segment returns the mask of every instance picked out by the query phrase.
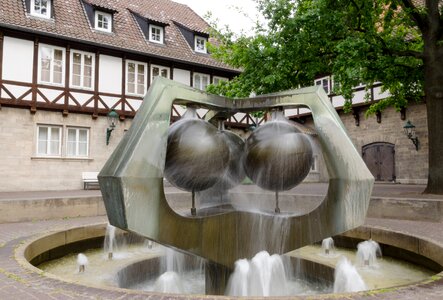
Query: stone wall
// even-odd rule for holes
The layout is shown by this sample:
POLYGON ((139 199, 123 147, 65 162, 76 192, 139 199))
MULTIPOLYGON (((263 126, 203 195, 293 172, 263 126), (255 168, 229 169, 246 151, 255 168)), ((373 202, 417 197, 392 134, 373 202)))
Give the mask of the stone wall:
MULTIPOLYGON (((385 142, 395 144, 395 166, 396 182, 400 183, 419 184, 426 184, 427 180, 428 166, 428 140, 426 110, 425 104, 418 104, 407 107, 406 114, 406 120, 402 120, 400 113, 393 108, 389 108, 383 111, 381 115, 381 121, 379 124, 375 115, 365 116, 366 109, 360 110, 360 122, 359 126, 355 126, 355 120, 352 114, 340 112, 339 115, 345 126, 349 135, 360 154, 362 153, 362 146, 376 142, 385 142), (405 136, 403 127, 407 119, 410 120, 416 127, 416 133, 420 144, 417 152, 411 140, 405 136)), ((312 120, 310 119, 306 121, 305 125, 313 127, 312 120)), ((324 163, 321 162, 321 169, 325 168, 324 163)))
MULTIPOLYGON (((66 190, 83 189, 81 173, 100 171, 102 167, 122 137, 125 131, 131 125, 131 120, 126 120, 118 123, 112 134, 109 145, 106 145, 106 130, 108 126, 106 117, 100 117, 94 120, 89 114, 70 114, 64 118, 61 112, 38 110, 35 114, 31 114, 29 110, 20 108, 2 107, 0 111, 0 164, 1 168, 0 177, 0 191, 28 191, 51 190, 66 190), (65 149, 62 149, 62 157, 38 157, 36 154, 37 124, 55 125, 64 127, 70 126, 90 128, 90 134, 89 139, 90 145, 88 158, 70 158, 64 157, 65 149)), ((62 147, 66 146, 66 131, 62 131, 62 147)))

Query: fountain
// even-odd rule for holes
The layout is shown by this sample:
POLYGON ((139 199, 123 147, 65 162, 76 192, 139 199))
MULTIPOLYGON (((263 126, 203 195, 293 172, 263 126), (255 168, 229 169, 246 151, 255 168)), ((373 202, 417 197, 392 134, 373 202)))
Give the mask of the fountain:
POLYGON ((355 292, 366 290, 367 288, 363 280, 360 275, 357 271, 355 267, 350 263, 348 259, 342 258, 337 264, 335 271, 334 293, 355 292))
POLYGON ((223 294, 229 277, 237 260, 252 257, 261 251, 276 254, 281 254, 357 227, 363 223, 368 205, 374 179, 347 135, 338 116, 321 88, 315 87, 239 100, 231 100, 201 92, 167 79, 157 78, 149 90, 129 130, 99 174, 99 181, 110 223, 118 228, 139 234, 154 241, 206 259, 206 293, 223 294), (323 201, 313 210, 305 214, 280 209, 279 193, 295 186, 305 178, 312 164, 312 149, 309 139, 293 124, 284 118, 283 109, 305 105, 311 110, 315 127, 330 177, 328 193, 323 201), (256 185, 274 193, 275 206, 272 212, 257 209, 247 210, 238 210, 229 205, 227 210, 215 205, 210 211, 201 211, 196 207, 195 193, 209 190, 229 202, 228 190, 241 180, 245 172, 256 185), (235 113, 269 109, 272 115, 272 120, 256 129, 243 146, 241 139, 226 132, 223 127, 223 120, 235 113), (173 210, 166 199, 163 187, 163 177, 174 185, 191 193, 190 213, 179 213, 173 210), (172 103, 185 105, 188 109, 182 119, 169 127, 172 103), (208 109, 205 120, 197 119, 194 107, 204 107, 208 109), (225 178, 232 177, 233 184, 225 178), (238 163, 232 162, 238 157, 238 163))
POLYGON ((372 240, 368 240, 366 241, 360 242, 357 246, 357 261, 358 265, 365 266, 374 266, 376 265, 377 257, 381 257, 382 253, 381 254, 381 249, 378 243, 372 240))
POLYGON ((333 254, 332 253, 334 249, 334 241, 331 236, 327 238, 322 240, 322 249, 324 250, 324 254, 327 255, 333 254))
POLYGON ((114 251, 116 247, 115 232, 115 227, 109 224, 107 224, 106 232, 104 242, 104 250, 108 257, 108 259, 112 259, 114 254, 114 251))
POLYGON ((86 266, 88 263, 89 262, 87 256, 82 253, 79 253, 77 257, 78 272, 81 273, 85 272, 86 266))
POLYGON ((285 296, 288 292, 288 285, 285 268, 281 257, 275 254, 271 256, 266 251, 262 251, 254 256, 251 261, 244 259, 238 260, 235 264, 235 269, 228 283, 226 294, 230 296, 285 296))

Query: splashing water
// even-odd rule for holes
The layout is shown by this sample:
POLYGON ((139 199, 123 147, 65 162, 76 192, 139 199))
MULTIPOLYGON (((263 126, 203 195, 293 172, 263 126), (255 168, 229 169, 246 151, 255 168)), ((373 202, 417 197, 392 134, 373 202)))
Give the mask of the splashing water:
POLYGON ((367 288, 365 283, 357 271, 355 267, 351 264, 349 260, 343 257, 336 265, 335 274, 334 287, 333 289, 334 293, 355 292, 366 290, 367 288))
POLYGON ((170 271, 163 273, 156 281, 154 286, 154 290, 158 292, 167 293, 183 293, 184 291, 183 285, 180 277, 176 272, 170 271))
POLYGON ((238 260, 235 265, 235 269, 229 280, 228 285, 225 293, 230 296, 283 296, 288 294, 288 282, 283 262, 280 256, 275 254, 271 256, 265 250, 255 255, 251 261, 245 260, 247 259, 238 260))
POLYGON ((111 259, 113 258, 114 251, 115 251, 117 247, 116 248, 115 229, 117 229, 113 226, 109 224, 107 224, 104 242, 104 251, 107 256, 108 254, 108 258, 111 259))
POLYGON ((361 266, 372 266, 376 265, 377 256, 381 258, 382 252, 381 254, 381 249, 378 243, 372 240, 368 240, 360 243, 357 246, 357 264, 361 266))
POLYGON ((325 255, 331 255, 334 250, 334 241, 331 236, 322 240, 322 248, 324 252, 325 255))
POLYGON ((78 272, 81 273, 85 271, 85 268, 86 266, 89 262, 87 256, 82 253, 79 253, 77 257, 78 272))

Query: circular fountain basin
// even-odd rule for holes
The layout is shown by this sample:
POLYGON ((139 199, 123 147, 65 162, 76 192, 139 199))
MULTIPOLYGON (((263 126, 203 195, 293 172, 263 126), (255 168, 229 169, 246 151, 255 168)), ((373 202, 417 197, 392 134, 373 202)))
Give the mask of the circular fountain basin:
MULTIPOLYGON (((141 247, 141 239, 135 240, 136 247, 124 254, 115 253, 112 261, 108 260, 106 255, 100 248, 103 244, 105 224, 82 227, 56 233, 35 239, 22 247, 24 258, 35 266, 45 268, 44 274, 49 276, 76 283, 103 288, 130 287, 142 282, 141 278, 146 281, 146 275, 154 272, 162 252, 157 249, 148 249, 141 247), (79 274, 76 265, 75 255, 80 252, 85 253, 89 258, 89 264, 84 274, 79 274), (50 270, 44 266, 58 265, 54 260, 62 258, 70 262, 66 265, 59 265, 50 270), (93 282, 85 276, 88 273, 99 280, 93 282), (59 273, 57 268, 64 272, 59 273)), ((363 227, 334 238, 337 247, 343 246, 353 249, 358 242, 371 237, 376 241, 379 236, 384 255, 383 261, 389 261, 393 256, 420 266, 419 272, 422 272, 422 277, 416 277, 414 281, 429 280, 431 275, 442 271, 440 258, 441 248, 437 245, 421 239, 394 232, 390 232, 374 228, 363 227), (413 247, 419 243, 422 247, 413 247)), ((314 257, 308 257, 309 247, 305 249, 300 249, 290 254, 301 258, 298 269, 307 269, 305 273, 319 281, 328 282, 332 281, 334 262, 325 262, 313 246, 310 255, 314 252, 314 257)), ((379 288, 386 287, 377 283, 371 283, 369 288, 379 288)), ((403 282, 394 282, 393 285, 404 285, 412 282, 407 280, 403 282)))

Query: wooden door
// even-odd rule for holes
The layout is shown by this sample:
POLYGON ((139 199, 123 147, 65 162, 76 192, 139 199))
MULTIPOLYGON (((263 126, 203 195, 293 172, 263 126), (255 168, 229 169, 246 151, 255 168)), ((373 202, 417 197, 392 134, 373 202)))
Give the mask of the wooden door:
POLYGON ((395 173, 395 145, 388 143, 374 143, 363 146, 362 153, 363 158, 368 168, 374 176, 376 181, 395 181, 396 176, 395 173))

